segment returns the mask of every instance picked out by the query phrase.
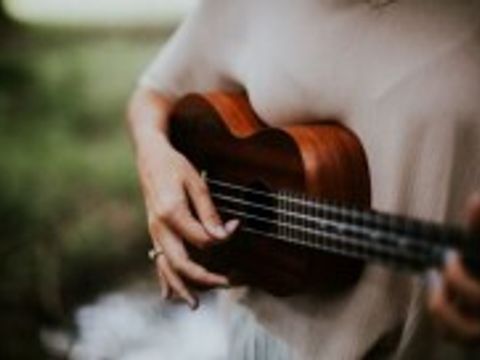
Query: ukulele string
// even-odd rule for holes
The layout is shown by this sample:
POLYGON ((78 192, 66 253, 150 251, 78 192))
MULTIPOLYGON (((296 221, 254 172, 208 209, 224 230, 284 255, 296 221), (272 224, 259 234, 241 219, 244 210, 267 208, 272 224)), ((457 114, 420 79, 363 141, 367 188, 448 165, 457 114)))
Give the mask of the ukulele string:
POLYGON ((429 244, 418 241, 414 238, 403 235, 398 235, 391 231, 387 231, 383 229, 377 229, 373 231, 365 227, 361 226, 319 217, 315 217, 305 213, 298 213, 252 202, 247 200, 230 195, 226 195, 213 190, 211 197, 226 201, 265 211, 269 211, 276 215, 283 215, 286 219, 314 223, 311 225, 318 225, 322 227, 329 227, 343 235, 347 232, 354 233, 352 235, 368 237, 370 241, 378 242, 383 241, 386 243, 390 243, 396 247, 403 246, 403 247, 412 246, 424 247, 437 246, 439 244, 429 244))
POLYGON ((242 226, 242 229, 250 232, 254 231, 270 237, 278 238, 281 240, 318 249, 345 253, 350 255, 359 253, 360 248, 372 254, 364 254, 370 259, 376 259, 375 252, 380 256, 384 256, 390 259, 397 257, 399 260, 403 260, 430 264, 433 260, 435 255, 444 253, 446 249, 435 249, 429 248, 412 250, 404 247, 392 246, 388 244, 370 243, 361 239, 357 239, 327 232, 326 231, 310 229, 299 226, 265 218, 260 216, 247 213, 227 207, 220 206, 218 209, 235 216, 240 216, 270 225, 282 226, 287 228, 292 231, 300 231, 305 235, 313 235, 318 240, 314 242, 306 239, 288 238, 278 233, 270 233, 247 226, 242 226), (325 240, 333 243, 329 246, 325 240), (356 247, 358 251, 352 250, 356 247))
MULTIPOLYGON (((343 255, 367 261, 372 261, 390 264, 399 268, 409 268, 416 271, 425 270, 431 267, 439 267, 438 262, 434 261, 430 256, 426 255, 423 259, 418 259, 417 263, 407 258, 407 260, 398 258, 397 254, 393 255, 377 254, 376 255, 371 252, 363 251, 355 251, 350 249, 337 247, 338 246, 330 246, 326 244, 322 244, 312 245, 311 243, 307 243, 307 245, 314 249, 325 251, 334 254, 343 255)), ((298 245, 303 245, 302 241, 297 241, 285 236, 274 233, 267 232, 253 228, 243 226, 242 230, 253 234, 267 237, 298 245)))
POLYGON ((445 232, 440 231, 437 224, 412 220, 406 221, 404 218, 370 211, 352 209, 345 206, 338 206, 311 200, 304 196, 301 199, 298 194, 292 192, 284 191, 277 193, 272 193, 239 185, 208 177, 204 175, 205 180, 210 184, 251 195, 257 195, 280 202, 285 206, 291 208, 297 206, 295 205, 306 207, 315 213, 322 213, 334 217, 350 217, 352 221, 357 221, 361 223, 369 223, 376 228, 375 231, 379 230, 381 226, 386 226, 390 232, 403 236, 408 230, 419 243, 423 241, 431 245, 435 245, 440 243, 446 246, 454 247, 460 245, 454 241, 454 237, 442 236, 445 232))
POLYGON ((285 191, 280 194, 272 193, 265 191, 244 186, 210 178, 207 178, 206 181, 214 185, 217 185, 232 189, 233 190, 237 190, 254 195, 260 195, 277 201, 283 198, 288 201, 302 205, 306 202, 313 207, 317 207, 322 210, 338 211, 339 209, 334 206, 328 205, 324 203, 313 202, 308 199, 300 199, 293 197, 293 192, 289 197, 289 193, 285 191))

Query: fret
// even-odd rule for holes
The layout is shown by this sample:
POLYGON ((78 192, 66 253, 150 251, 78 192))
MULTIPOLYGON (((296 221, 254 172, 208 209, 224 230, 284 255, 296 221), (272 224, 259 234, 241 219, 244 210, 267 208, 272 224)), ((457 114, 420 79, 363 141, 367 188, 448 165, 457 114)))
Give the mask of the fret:
MULTIPOLYGON (((289 194, 287 193, 285 193, 285 203, 286 207, 285 220, 286 225, 290 224, 291 222, 289 215, 293 209, 291 207, 293 202, 289 201, 289 194)), ((286 232, 286 238, 288 239, 292 239, 293 237, 293 231, 291 226, 286 226, 287 231, 286 232)))
POLYGON ((282 224, 287 224, 286 213, 287 213, 285 196, 281 191, 279 194, 277 205, 278 204, 277 218, 279 222, 280 225, 277 226, 277 230, 279 238, 287 238, 288 236, 287 231, 287 227, 282 224))
MULTIPOLYGON (((309 208, 306 205, 306 201, 305 199, 302 195, 300 198, 301 202, 298 205, 298 212, 302 216, 298 217, 298 227, 299 229, 303 229, 307 227, 306 221, 307 213, 309 208)), ((308 237, 309 233, 305 231, 300 231, 300 237, 302 241, 302 243, 307 244, 308 244, 308 237)))
MULTIPOLYGON (((326 219, 326 214, 324 214, 322 210, 318 207, 310 207, 314 210, 312 210, 313 214, 313 217, 317 219, 326 219)), ((328 239, 326 239, 322 236, 321 236, 316 239, 314 239, 315 242, 320 244, 322 246, 327 246, 328 244, 328 239)))
POLYGON ((284 222, 285 234, 287 239, 290 239, 292 236, 292 234, 290 234, 291 230, 289 226, 286 225, 290 223, 290 220, 287 214, 289 214, 291 210, 289 207, 288 194, 284 194, 284 203, 285 207, 284 222))

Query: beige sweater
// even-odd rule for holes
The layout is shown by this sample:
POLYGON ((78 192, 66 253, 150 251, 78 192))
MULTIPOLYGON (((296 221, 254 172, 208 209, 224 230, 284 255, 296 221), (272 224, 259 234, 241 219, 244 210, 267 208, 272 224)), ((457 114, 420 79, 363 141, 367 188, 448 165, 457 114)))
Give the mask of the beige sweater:
MULTIPOLYGON (((186 20, 142 77, 141 83, 177 98, 186 92, 225 89, 246 89, 255 109, 264 120, 274 126, 313 117, 341 119, 359 135, 366 149, 372 172, 374 208, 437 220, 459 221, 465 197, 480 186, 480 2, 463 0, 398 0, 394 2, 355 0, 204 0, 186 20)), ((310 298, 274 299, 264 293, 249 293, 244 301, 270 333, 286 342, 301 359, 357 359, 363 356, 384 336, 400 334, 400 342, 393 341, 397 357, 413 358, 413 352, 431 357, 431 332, 424 332, 417 347, 422 301, 420 281, 406 275, 392 273, 382 268, 370 266, 358 285, 345 297, 333 299, 310 298)))

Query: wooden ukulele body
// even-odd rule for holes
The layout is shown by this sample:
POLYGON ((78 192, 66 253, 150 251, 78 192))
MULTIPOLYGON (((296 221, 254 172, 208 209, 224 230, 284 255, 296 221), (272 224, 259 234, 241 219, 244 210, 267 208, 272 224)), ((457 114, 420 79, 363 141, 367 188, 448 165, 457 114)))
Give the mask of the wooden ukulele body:
MULTIPOLYGON (((317 198, 351 204, 367 208, 370 204, 370 181, 366 157, 360 142, 352 132, 335 122, 315 122, 278 128, 266 127, 251 108, 245 96, 238 94, 213 93, 204 95, 192 94, 180 100, 172 110, 170 135, 173 145, 194 164, 198 171, 206 171, 208 177, 265 191, 289 190, 304 193, 317 198)), ((201 251, 192 250, 193 256, 214 270, 226 272, 236 281, 262 287, 278 295, 284 295, 306 291, 327 291, 345 289, 357 280, 364 266, 361 261, 307 249, 272 239, 265 236, 240 231, 228 244, 201 251)))

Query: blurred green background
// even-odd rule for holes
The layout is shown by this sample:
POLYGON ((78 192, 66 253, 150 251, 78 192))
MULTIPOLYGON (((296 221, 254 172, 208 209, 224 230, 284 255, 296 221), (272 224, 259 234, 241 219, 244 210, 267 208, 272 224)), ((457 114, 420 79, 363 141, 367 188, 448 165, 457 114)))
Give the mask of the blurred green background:
POLYGON ((72 308, 93 298, 96 294, 146 271, 145 251, 148 246, 142 203, 137 184, 133 160, 124 121, 127 99, 141 70, 156 53, 177 22, 174 18, 159 22, 157 26, 144 26, 138 19, 127 27, 96 24, 80 27, 66 24, 30 23, 22 17, 20 22, 0 3, 0 278, 0 359, 44 359, 38 334, 42 326, 58 326, 69 324, 72 308))

